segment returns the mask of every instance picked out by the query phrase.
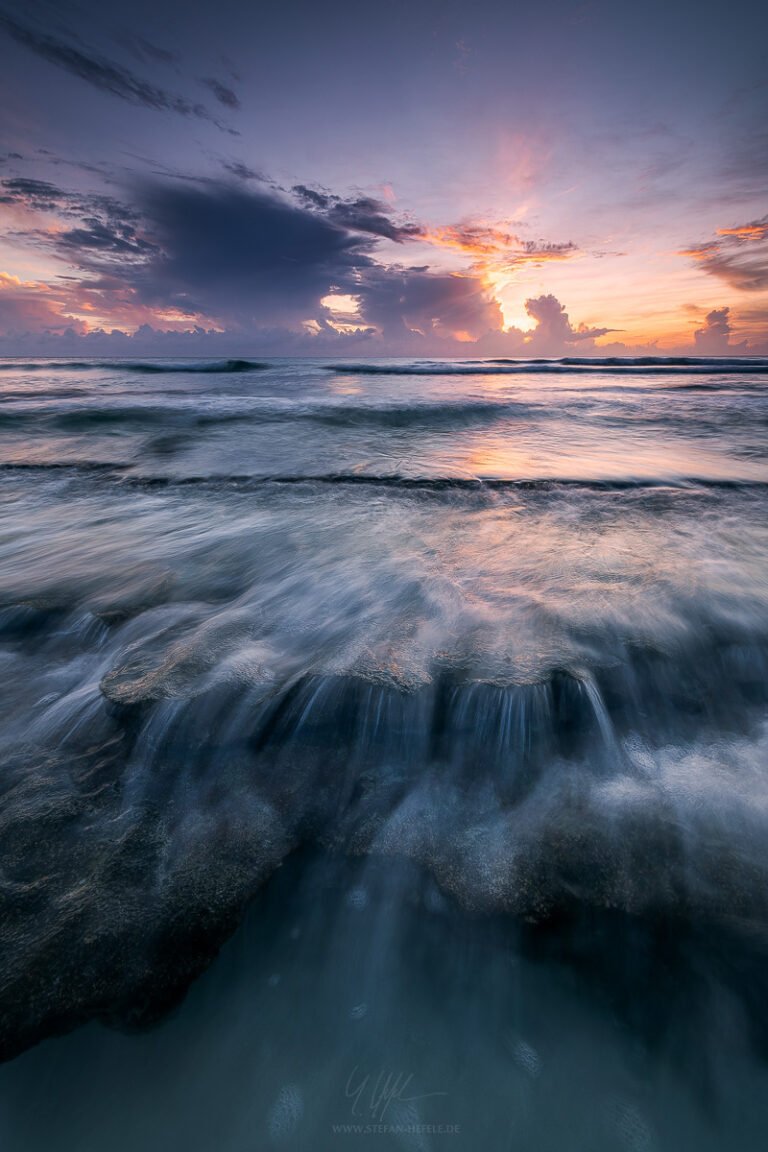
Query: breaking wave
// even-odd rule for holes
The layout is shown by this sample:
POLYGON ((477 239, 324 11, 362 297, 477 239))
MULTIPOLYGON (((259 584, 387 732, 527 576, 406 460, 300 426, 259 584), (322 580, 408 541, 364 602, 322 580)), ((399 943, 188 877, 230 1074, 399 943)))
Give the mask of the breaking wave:
POLYGON ((27 602, 7 607, 0 617, 0 635, 7 650, 39 652, 70 681, 68 690, 43 704, 34 725, 6 749, 0 845, 9 867, 4 876, 2 1056, 95 1015, 113 1022, 149 1022, 175 1002, 241 918, 249 900, 286 856, 307 842, 345 853, 406 856, 430 871, 442 890, 469 910, 546 921, 579 907, 668 920, 670 928, 705 922, 711 931, 752 931, 767 911, 768 872, 763 851, 768 794, 761 765, 768 747, 759 717, 768 697, 768 634, 708 617, 706 641, 696 629, 667 652, 658 640, 632 644, 606 632, 582 638, 589 662, 564 656, 528 680, 499 662, 492 673, 471 668, 480 652, 456 662, 437 654, 416 672, 394 661, 335 670, 299 663, 286 675, 286 643, 243 601, 216 609, 170 602, 137 610, 106 601, 89 613, 27 602))

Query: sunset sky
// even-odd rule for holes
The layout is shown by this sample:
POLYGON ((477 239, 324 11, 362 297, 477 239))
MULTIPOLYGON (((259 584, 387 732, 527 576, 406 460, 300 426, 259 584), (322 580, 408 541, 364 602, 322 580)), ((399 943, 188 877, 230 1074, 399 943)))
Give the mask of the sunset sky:
POLYGON ((0 81, 3 113, 0 158, 0 353, 215 351, 355 355, 582 355, 625 352, 768 353, 768 6, 743 0, 732 3, 607 0, 541 0, 534 4, 455 0, 258 4, 224 0, 27 3, 0 6, 0 81))

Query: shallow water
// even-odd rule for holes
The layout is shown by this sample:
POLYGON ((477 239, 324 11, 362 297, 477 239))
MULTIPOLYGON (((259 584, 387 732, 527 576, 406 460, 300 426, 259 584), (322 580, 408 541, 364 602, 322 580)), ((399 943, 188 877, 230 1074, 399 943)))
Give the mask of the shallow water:
POLYGON ((394 1147, 412 1148, 759 1149, 768 1145, 765 1062, 768 1051, 768 798, 766 713, 768 638, 768 361, 743 363, 441 362, 0 363, 0 656, 6 689, 0 702, 3 1012, 0 1122, 10 1148, 115 1148, 394 1147), (359 1122, 385 1131, 340 1131, 359 1122))

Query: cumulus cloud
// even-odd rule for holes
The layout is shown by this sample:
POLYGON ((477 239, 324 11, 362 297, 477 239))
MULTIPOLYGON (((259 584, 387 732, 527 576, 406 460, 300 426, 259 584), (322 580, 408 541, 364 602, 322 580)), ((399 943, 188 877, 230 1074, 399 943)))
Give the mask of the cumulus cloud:
POLYGON ((744 351, 746 347, 746 341, 732 344, 730 340, 732 330, 729 317, 730 310, 727 306, 710 311, 706 316, 704 326, 694 332, 694 347, 696 352, 704 355, 737 354, 744 351))
POLYGON ((575 330, 563 305, 551 294, 525 300, 525 307, 527 314, 538 322, 529 340, 530 350, 534 350, 540 345, 548 348, 581 344, 585 341, 591 341, 617 330, 609 328, 594 328, 580 324, 575 330))

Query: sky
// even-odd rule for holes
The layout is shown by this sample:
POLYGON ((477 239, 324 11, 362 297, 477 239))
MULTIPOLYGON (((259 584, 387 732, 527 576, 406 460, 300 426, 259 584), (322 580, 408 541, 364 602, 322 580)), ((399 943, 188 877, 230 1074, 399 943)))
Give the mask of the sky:
POLYGON ((751 0, 643 0, 538 0, 537 4, 479 0, 391 0, 261 5, 241 0, 0 3, 0 355, 101 353, 491 356, 653 354, 768 355, 768 6, 751 0))

